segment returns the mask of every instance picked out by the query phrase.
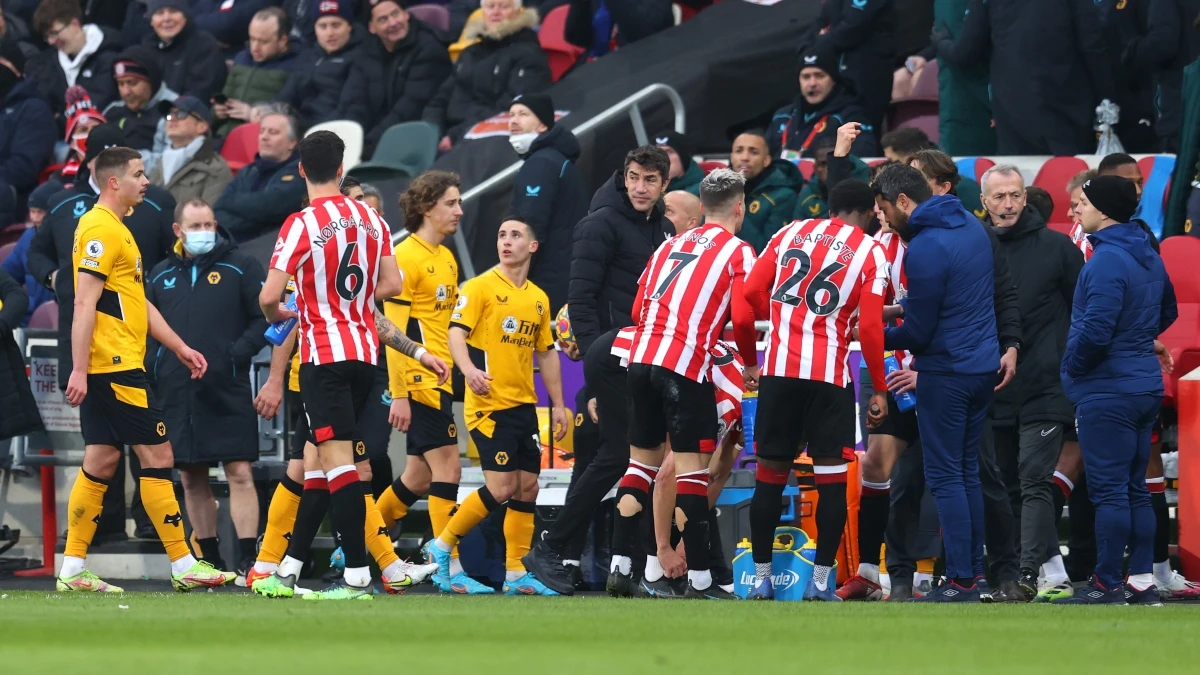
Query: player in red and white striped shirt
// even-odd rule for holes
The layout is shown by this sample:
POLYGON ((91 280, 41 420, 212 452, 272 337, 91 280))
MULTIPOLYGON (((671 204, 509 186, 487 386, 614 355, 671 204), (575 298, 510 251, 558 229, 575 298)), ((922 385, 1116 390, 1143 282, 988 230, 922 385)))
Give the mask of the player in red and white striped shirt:
MULTIPOLYGON (((390 230, 374 210, 340 194, 339 185, 343 172, 344 142, 331 132, 316 132, 299 143, 300 174, 306 180, 311 206, 288 220, 281 231, 259 301, 267 320, 274 323, 296 316, 279 303, 289 278, 294 276, 301 341, 301 393, 310 430, 310 440, 316 444, 323 471, 306 474, 305 490, 328 491, 334 528, 341 534, 346 566, 343 582, 317 595, 318 599, 370 599, 371 592, 364 533, 366 510, 363 488, 353 461, 352 447, 358 420, 374 382, 379 340, 421 361, 444 378, 449 374, 445 364, 405 337, 375 309, 375 302, 399 294, 402 282, 391 251, 390 230)), ((253 591, 271 597, 292 597, 303 560, 288 555, 273 575, 255 581, 253 591)), ((291 542, 288 550, 307 551, 312 542, 291 542)))
POLYGON ((857 227, 837 219, 797 221, 783 228, 768 243, 747 282, 745 291, 757 318, 771 318, 755 427, 756 453, 758 459, 756 487, 751 507, 751 538, 757 581, 750 598, 772 600, 771 564, 773 540, 787 475, 800 447, 806 443, 808 456, 813 460, 819 498, 814 574, 803 598, 838 602, 830 576, 846 519, 846 462, 853 459, 857 413, 847 362, 853 324, 858 321, 861 348, 876 392, 871 398, 868 425, 874 429, 889 415, 883 367, 883 301, 888 282, 888 265, 883 248, 862 230, 874 212, 874 192, 860 181, 842 181, 830 193, 830 212, 857 222, 857 227))
POLYGON ((683 531, 688 554, 689 597, 727 599, 734 597, 713 584, 709 568, 708 503, 708 458, 704 454, 716 450, 717 428, 715 392, 708 375, 712 349, 731 312, 736 341, 747 363, 744 380, 756 384, 758 373, 755 355, 753 317, 743 298, 742 283, 753 262, 753 250, 736 236, 745 217, 744 175, 723 169, 710 173, 701 183, 700 198, 709 223, 671 238, 656 251, 640 281, 633 314, 638 320, 628 368, 630 464, 618 490, 618 518, 614 527, 612 567, 607 587, 611 596, 630 596, 633 591, 631 568, 642 513, 649 505, 650 489, 663 459, 665 441, 669 438, 676 456, 677 506, 692 525, 683 531))

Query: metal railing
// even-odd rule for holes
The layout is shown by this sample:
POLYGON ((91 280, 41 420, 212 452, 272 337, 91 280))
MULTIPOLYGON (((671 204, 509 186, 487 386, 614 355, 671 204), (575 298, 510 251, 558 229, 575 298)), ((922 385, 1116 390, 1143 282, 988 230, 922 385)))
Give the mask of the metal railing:
MULTIPOLYGON (((623 113, 627 113, 633 127, 638 146, 646 145, 649 140, 639 105, 653 96, 662 95, 671 103, 674 110, 674 129, 681 134, 686 132, 686 115, 682 98, 675 89, 666 84, 656 83, 643 88, 571 130, 577 137, 588 133, 608 123, 623 113)), ((514 163, 464 193, 462 199, 464 206, 499 187, 504 187, 523 165, 523 160, 514 163)), ((464 233, 460 228, 453 236, 460 256, 459 262, 467 279, 474 277, 476 273, 468 251, 464 233)), ((406 230, 394 236, 393 244, 397 244, 409 234, 406 230)))

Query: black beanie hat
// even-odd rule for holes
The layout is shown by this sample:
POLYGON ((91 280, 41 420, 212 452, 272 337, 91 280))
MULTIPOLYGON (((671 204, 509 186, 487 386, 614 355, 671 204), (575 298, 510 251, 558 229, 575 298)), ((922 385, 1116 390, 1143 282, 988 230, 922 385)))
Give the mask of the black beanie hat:
POLYGON ((512 101, 510 105, 515 104, 520 104, 530 109, 540 122, 545 125, 548 129, 553 127, 555 123, 555 111, 553 102, 550 96, 542 93, 527 93, 517 95, 512 101))
POLYGON ((693 154, 693 150, 690 143, 684 135, 672 129, 654 135, 653 140, 654 144, 660 146, 666 146, 672 148, 680 157, 685 169, 692 160, 693 154))
POLYGON ((121 128, 114 123, 105 123, 94 127, 90 132, 87 139, 85 156, 82 162, 85 166, 105 149, 125 145, 125 137, 121 128))
POLYGON ((813 45, 799 52, 798 65, 800 70, 811 67, 817 67, 824 71, 836 80, 840 80, 840 72, 837 55, 831 50, 817 45, 813 45))
POLYGON ((1113 175, 1093 177, 1083 185, 1082 190, 1092 204, 1104 215, 1118 223, 1129 223, 1138 207, 1138 199, 1135 186, 1127 179, 1113 175))

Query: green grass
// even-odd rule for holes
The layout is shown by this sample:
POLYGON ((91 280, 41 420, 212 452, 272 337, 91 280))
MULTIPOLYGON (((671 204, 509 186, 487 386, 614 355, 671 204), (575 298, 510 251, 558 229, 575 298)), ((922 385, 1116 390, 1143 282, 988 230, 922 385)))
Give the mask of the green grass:
POLYGON ((0 672, 15 674, 117 672, 293 675, 297 673, 471 673, 476 675, 678 673, 908 672, 931 673, 1120 673, 1130 675, 1196 672, 1196 654, 1200 652, 1200 606, 1175 607, 925 606, 855 603, 841 605, 689 602, 572 598, 437 597, 432 595, 378 596, 372 602, 338 603, 269 600, 235 593, 132 593, 117 597, 69 596, 46 592, 8 591, 0 601, 0 672))

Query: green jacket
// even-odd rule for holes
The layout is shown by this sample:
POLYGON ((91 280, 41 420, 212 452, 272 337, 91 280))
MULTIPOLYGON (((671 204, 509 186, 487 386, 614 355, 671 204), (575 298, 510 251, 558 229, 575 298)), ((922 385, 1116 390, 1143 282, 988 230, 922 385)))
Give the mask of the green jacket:
POLYGON ((781 228, 792 221, 797 201, 797 190, 803 185, 804 180, 797 167, 789 161, 777 159, 757 179, 747 182, 746 215, 739 237, 751 245, 760 254, 772 236, 781 228))
POLYGON ((981 188, 978 182, 972 179, 965 177, 960 177, 960 180, 955 189, 955 193, 966 208, 974 213, 977 217, 982 219, 987 216, 986 209, 983 207, 981 199, 981 188))
POLYGON ((679 190, 683 190, 694 195, 699 196, 699 186, 706 174, 693 159, 686 170, 684 175, 672 180, 668 187, 668 192, 679 190))
MULTIPOLYGON (((827 218, 829 214, 827 201, 828 197, 828 189, 815 174, 799 194, 798 201, 792 218, 796 220, 803 220, 813 218, 827 218)), ((841 177, 863 181, 865 183, 870 183, 870 170, 868 165, 856 156, 851 155, 847 157, 853 165, 853 172, 848 176, 841 177)))
MULTIPOLYGON (((965 20, 971 0, 934 0, 935 27, 945 25, 950 37, 938 43, 939 123, 939 145, 951 156, 985 156, 996 152, 995 130, 991 127, 992 115, 989 82, 989 69, 985 51, 989 36, 985 33, 963 37, 965 20)), ((983 31, 987 30, 986 22, 973 22, 973 27, 983 31)))
MULTIPOLYGON (((289 50, 275 59, 261 63, 254 63, 247 50, 239 53, 229 74, 222 92, 227 98, 244 102, 251 105, 273 101, 289 79, 297 54, 289 46, 289 50)), ((243 121, 230 119, 220 124, 217 130, 218 136, 224 136, 233 128, 239 125, 243 121)))

